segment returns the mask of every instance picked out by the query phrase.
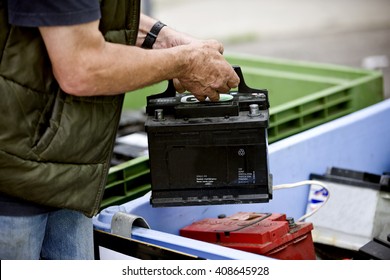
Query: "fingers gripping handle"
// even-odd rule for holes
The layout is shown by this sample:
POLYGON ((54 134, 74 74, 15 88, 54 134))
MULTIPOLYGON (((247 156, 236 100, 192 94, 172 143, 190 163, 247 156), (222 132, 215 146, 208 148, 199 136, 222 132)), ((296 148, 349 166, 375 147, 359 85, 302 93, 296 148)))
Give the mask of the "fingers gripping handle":
MULTIPOLYGON (((240 79, 240 81, 238 87, 238 92, 241 93, 252 93, 254 92, 268 94, 268 91, 264 89, 255 89, 251 88, 246 85, 242 71, 240 67, 235 65, 232 67, 240 79)), ((154 95, 146 97, 148 102, 151 99, 168 97, 172 97, 176 96, 176 90, 174 85, 173 80, 169 80, 167 89, 164 92, 154 95)))

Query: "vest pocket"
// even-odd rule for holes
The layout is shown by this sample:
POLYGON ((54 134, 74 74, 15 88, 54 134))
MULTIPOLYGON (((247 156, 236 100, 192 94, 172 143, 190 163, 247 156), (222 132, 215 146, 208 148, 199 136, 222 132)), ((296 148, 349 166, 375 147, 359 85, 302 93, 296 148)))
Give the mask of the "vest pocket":
POLYGON ((49 124, 35 148, 35 151, 42 161, 84 164, 105 162, 110 155, 115 138, 122 107, 123 95, 117 96, 76 97, 61 92, 56 99, 50 119, 49 124))
POLYGON ((41 155, 48 147, 52 141, 58 130, 61 119, 63 109, 64 105, 64 96, 59 91, 54 101, 54 105, 51 111, 42 113, 42 120, 41 127, 38 131, 43 131, 42 136, 38 139, 34 148, 33 149, 35 154, 39 155, 39 158, 45 160, 41 155), (45 120, 48 119, 48 121, 45 120))

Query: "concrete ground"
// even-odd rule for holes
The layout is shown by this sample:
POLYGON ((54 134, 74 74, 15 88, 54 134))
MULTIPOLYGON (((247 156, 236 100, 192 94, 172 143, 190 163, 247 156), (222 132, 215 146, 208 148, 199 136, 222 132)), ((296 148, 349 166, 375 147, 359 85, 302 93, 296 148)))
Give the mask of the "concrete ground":
POLYGON ((143 0, 145 9, 148 13, 175 28, 199 38, 215 38, 224 43, 226 52, 246 53, 270 57, 344 65, 348 66, 380 69, 384 75, 385 97, 390 98, 390 13, 390 0, 330 0, 326 1, 320 0, 245 0, 241 1, 231 0, 143 0))

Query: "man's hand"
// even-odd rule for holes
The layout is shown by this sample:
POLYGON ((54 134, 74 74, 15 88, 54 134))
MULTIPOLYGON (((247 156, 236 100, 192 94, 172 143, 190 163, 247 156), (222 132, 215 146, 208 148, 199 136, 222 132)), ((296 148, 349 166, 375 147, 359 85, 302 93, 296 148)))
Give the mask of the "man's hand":
MULTIPOLYGON (((189 54, 185 59, 187 60, 181 76, 173 79, 176 90, 181 93, 185 91, 191 92, 198 100, 203 101, 208 97, 212 101, 219 101, 219 93, 225 93, 238 86, 239 81, 238 77, 231 67, 222 56, 224 49, 222 44, 214 40, 203 41, 181 32, 175 30, 168 26, 164 26, 161 30, 152 49, 161 49, 172 48, 184 45, 188 47, 189 54)), ((154 24, 155 20, 142 14, 141 16, 141 30, 148 30, 154 24)), ((141 31, 138 43, 140 45, 144 39, 141 31)))
POLYGON ((223 48, 222 44, 214 40, 209 40, 207 41, 195 41, 187 45, 189 52, 186 63, 185 64, 186 68, 182 70, 180 75, 175 82, 175 86, 178 92, 183 92, 186 90, 192 93, 199 101, 203 101, 208 97, 210 101, 219 101, 219 93, 224 93, 229 92, 231 88, 237 87, 239 83, 239 78, 229 63, 222 57, 223 48))

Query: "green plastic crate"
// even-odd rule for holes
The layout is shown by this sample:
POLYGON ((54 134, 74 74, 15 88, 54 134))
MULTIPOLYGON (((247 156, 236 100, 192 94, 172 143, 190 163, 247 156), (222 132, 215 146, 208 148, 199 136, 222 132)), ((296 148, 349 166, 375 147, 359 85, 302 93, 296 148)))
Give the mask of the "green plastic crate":
POLYGON ((120 205, 143 195, 151 189, 150 180, 149 158, 146 155, 126 162, 110 168, 107 180, 106 186, 101 205, 101 209, 114 205, 120 205))
MULTIPOLYGON (((383 76, 381 72, 341 66, 260 57, 251 55, 237 54, 225 54, 226 59, 233 65, 239 65, 242 69, 246 83, 251 87, 268 89, 270 104, 270 123, 268 131, 269 143, 273 142, 353 112, 383 100, 383 76)), ((146 106, 146 96, 162 92, 167 88, 167 81, 146 88, 126 94, 124 109, 138 109, 146 106)))

